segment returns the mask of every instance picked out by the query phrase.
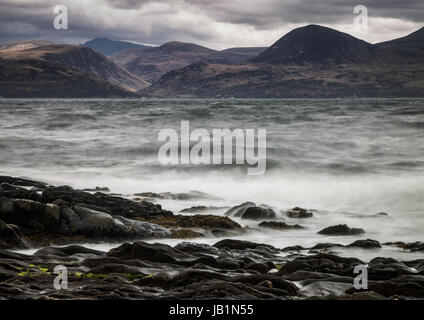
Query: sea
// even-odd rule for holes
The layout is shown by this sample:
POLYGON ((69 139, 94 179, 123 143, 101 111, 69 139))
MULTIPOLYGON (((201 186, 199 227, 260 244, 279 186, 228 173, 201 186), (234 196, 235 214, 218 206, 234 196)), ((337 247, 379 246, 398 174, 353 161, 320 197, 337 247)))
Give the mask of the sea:
MULTIPOLYGON (((295 245, 310 247, 321 242, 350 243, 358 239, 371 239, 386 242, 402 241, 407 242, 423 241, 424 219, 424 99, 220 99, 214 100, 192 99, 121 99, 0 99, 0 174, 24 177, 57 185, 67 185, 77 188, 109 187, 111 193, 130 198, 141 192, 206 193, 204 197, 189 199, 155 199, 163 208, 178 213, 182 209, 194 206, 215 206, 209 213, 223 215, 228 208, 249 201, 270 206, 277 212, 278 219, 289 224, 301 224, 305 229, 280 231, 260 228, 257 221, 234 219, 242 225, 249 227, 246 233, 232 238, 270 244, 280 248, 295 245), (170 129, 180 133, 182 121, 189 121, 190 130, 203 129, 212 134, 214 129, 266 129, 266 171, 259 175, 247 175, 248 163, 216 164, 166 164, 159 162, 158 153, 164 142, 159 140, 160 131, 170 129), (352 227, 365 229, 366 234, 357 236, 324 236, 317 233, 320 229, 337 224, 346 224, 352 227), (315 216, 305 219, 288 218, 284 213, 295 206, 313 210, 315 216), (375 215, 382 212, 388 215, 375 215)), ((409 253, 390 245, 381 249, 334 249, 341 255, 356 256, 369 260, 377 256, 389 256, 408 259, 422 258, 424 253, 409 253)), ((198 239, 159 239, 149 241, 173 245, 182 241, 190 241, 213 244, 222 238, 209 236, 198 239)), ((86 244, 106 251, 117 244, 86 244)))

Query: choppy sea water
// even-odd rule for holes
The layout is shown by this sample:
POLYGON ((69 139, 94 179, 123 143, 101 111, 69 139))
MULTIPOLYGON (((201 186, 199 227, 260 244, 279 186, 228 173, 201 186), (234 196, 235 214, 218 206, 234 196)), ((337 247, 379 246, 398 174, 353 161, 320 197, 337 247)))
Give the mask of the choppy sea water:
MULTIPOLYGON (((257 222, 237 221, 252 228, 251 232, 238 238, 264 242, 280 247, 295 245, 312 246, 319 242, 349 243, 359 238, 368 238, 380 241, 423 241, 424 217, 424 99, 292 100, 36 100, 18 100, 2 99, 0 103, 0 174, 26 177, 59 185, 67 184, 77 188, 109 187, 111 191, 129 197, 138 192, 186 192, 196 190, 212 194, 217 199, 179 200, 158 201, 166 208, 175 212, 194 205, 231 206, 247 201, 270 205, 278 212, 297 206, 317 210, 313 218, 300 220, 280 217, 290 223, 301 223, 306 230, 272 231, 257 228, 257 222), (179 131, 182 119, 190 121, 190 128, 221 129, 255 129, 262 128, 267 130, 267 170, 263 176, 247 176, 245 166, 233 165, 186 165, 164 166, 158 162, 158 150, 163 143, 158 140, 159 130, 170 128, 179 131), (345 237, 326 237, 316 234, 319 229, 340 223, 365 229, 367 233, 363 236, 345 237), (367 217, 379 212, 387 212, 389 217, 367 217)), ((348 253, 365 256, 382 255, 382 251, 364 251, 348 253)), ((386 248, 385 254, 403 256, 407 254, 395 249, 386 248)), ((220 239, 206 238, 194 241, 212 243, 220 239)), ((171 244, 182 240, 162 240, 171 244)), ((223 214, 224 210, 216 210, 215 214, 223 214)))

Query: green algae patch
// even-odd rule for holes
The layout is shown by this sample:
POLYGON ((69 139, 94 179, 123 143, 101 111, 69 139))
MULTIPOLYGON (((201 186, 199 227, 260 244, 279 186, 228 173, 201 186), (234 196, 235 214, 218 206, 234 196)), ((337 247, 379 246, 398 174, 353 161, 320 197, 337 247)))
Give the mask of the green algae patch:
POLYGON ((87 273, 75 272, 74 275, 79 278, 90 279, 94 279, 99 280, 106 279, 107 277, 107 275, 105 274, 87 273))

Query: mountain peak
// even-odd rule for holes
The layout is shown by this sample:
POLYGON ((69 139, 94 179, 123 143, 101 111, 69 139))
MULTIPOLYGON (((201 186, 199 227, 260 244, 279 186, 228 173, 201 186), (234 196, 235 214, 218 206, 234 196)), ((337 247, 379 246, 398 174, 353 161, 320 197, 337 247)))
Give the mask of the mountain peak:
POLYGON ((333 64, 355 62, 373 57, 375 52, 371 44, 345 33, 326 27, 312 24, 292 30, 276 42, 268 49, 258 56, 253 59, 251 62, 281 64, 294 64, 301 65, 310 63, 333 64))

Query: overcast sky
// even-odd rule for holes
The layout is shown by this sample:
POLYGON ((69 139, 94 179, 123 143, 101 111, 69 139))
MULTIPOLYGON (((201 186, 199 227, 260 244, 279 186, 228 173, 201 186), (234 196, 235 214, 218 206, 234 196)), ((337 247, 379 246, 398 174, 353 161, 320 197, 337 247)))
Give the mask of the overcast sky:
POLYGON ((334 28, 373 43, 392 39, 403 36, 424 26, 424 0, 365 0, 361 1, 339 0, 155 0, 0 0, 0 42, 21 39, 41 39, 67 43, 82 43, 95 37, 105 37, 117 40, 126 40, 140 43, 157 45, 174 40, 196 43, 217 49, 239 46, 268 46, 294 28, 309 24, 318 24, 334 28), (54 30, 53 25, 54 14, 52 9, 59 4, 65 5, 69 11, 69 30, 54 30), (367 33, 355 31, 353 24, 354 17, 353 8, 361 4, 368 8, 368 29, 367 33))

